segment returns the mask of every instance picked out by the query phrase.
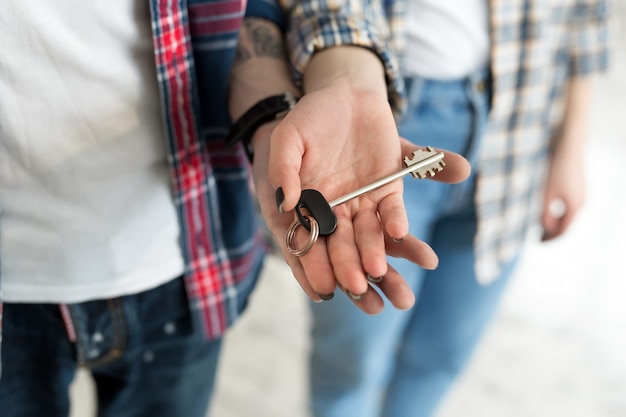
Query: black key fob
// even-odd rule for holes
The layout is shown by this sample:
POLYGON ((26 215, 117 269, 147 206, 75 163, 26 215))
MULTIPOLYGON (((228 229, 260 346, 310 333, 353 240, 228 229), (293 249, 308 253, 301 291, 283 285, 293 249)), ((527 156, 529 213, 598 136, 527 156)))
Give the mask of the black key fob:
POLYGON ((332 209, 327 201, 319 191, 312 189, 304 189, 301 193, 298 203, 295 208, 295 211, 299 221, 306 230, 310 231, 309 221, 305 217, 306 213, 302 213, 302 209, 306 209, 309 215, 315 219, 319 225, 319 236, 327 236, 333 233, 337 226, 337 219, 332 209))

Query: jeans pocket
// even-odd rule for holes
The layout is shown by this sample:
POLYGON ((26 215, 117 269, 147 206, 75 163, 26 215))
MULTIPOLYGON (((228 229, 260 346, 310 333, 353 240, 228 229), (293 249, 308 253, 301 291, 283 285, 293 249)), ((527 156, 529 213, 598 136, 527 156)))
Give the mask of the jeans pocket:
POLYGON ((82 366, 92 367, 110 363, 122 356, 126 348, 128 336, 128 331, 123 304, 120 299, 108 299, 69 305, 67 306, 76 332, 76 346, 78 362, 82 366))

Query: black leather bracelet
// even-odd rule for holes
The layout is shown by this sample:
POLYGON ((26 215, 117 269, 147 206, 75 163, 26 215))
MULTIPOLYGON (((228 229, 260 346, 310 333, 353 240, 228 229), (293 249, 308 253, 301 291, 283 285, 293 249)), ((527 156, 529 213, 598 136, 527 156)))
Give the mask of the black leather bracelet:
POLYGON ((242 142, 249 160, 252 164, 254 154, 251 143, 252 136, 259 127, 263 124, 277 118, 290 110, 295 106, 297 100, 290 91, 282 94, 268 97, 259 101, 244 113, 232 126, 226 140, 227 145, 232 146, 238 142, 242 142))

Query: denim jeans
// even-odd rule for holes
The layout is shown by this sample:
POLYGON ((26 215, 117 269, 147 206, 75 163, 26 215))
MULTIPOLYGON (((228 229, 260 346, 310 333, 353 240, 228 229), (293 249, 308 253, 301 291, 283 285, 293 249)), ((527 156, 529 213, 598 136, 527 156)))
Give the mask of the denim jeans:
MULTIPOLYGON (((474 175, 468 181, 455 185, 406 178, 404 195, 410 223, 410 232, 431 245, 440 257, 439 267, 433 271, 426 271, 404 260, 389 259, 389 263, 403 275, 416 295, 417 303, 410 311, 397 311, 388 302, 383 312, 375 316, 366 316, 343 295, 320 304, 311 304, 313 319, 313 345, 310 360, 311 407, 315 417, 431 417, 441 399, 468 360, 484 329, 493 315, 506 283, 514 267, 515 261, 506 266, 501 277, 490 286, 479 285, 474 274, 473 238, 476 232, 476 216, 473 203, 474 175)), ((438 81, 415 78, 407 80, 410 108, 407 116, 399 124, 400 135, 421 146, 428 145, 461 153, 474 163, 489 109, 489 96, 485 75, 480 73, 463 80, 438 81)))
POLYGON ((74 376, 77 366, 87 367, 91 371, 96 386, 98 417, 171 417, 175 416, 205 417, 214 382, 216 367, 221 341, 210 342, 193 329, 189 307, 182 278, 178 278, 149 291, 113 299, 67 305, 76 338, 75 342, 71 342, 59 304, 30 304, 8 303, 4 305, 2 360, 3 367, 0 382, 0 417, 67 417, 69 413, 68 387, 74 376))

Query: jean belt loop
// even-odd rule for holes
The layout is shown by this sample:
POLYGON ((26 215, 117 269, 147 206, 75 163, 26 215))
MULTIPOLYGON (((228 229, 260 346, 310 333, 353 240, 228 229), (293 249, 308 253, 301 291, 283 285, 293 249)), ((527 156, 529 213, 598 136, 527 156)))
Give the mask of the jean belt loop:
POLYGON ((467 92, 473 111, 473 120, 472 137, 468 144, 467 152, 465 154, 466 157, 472 164, 476 162, 478 150, 484 133, 489 110, 491 89, 489 68, 482 68, 470 74, 467 78, 467 92))
POLYGON ((410 104, 410 107, 406 109, 406 114, 402 116, 398 122, 401 122, 406 116, 407 118, 409 112, 413 111, 415 106, 419 103, 419 98, 422 92, 425 80, 424 78, 417 75, 404 75, 404 81, 407 100, 410 104))

